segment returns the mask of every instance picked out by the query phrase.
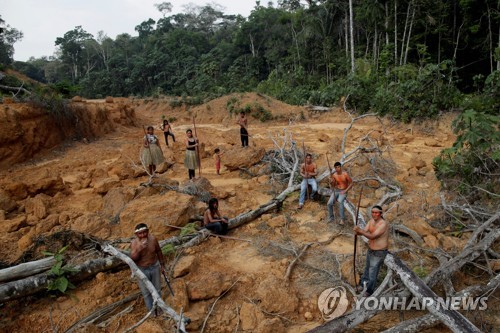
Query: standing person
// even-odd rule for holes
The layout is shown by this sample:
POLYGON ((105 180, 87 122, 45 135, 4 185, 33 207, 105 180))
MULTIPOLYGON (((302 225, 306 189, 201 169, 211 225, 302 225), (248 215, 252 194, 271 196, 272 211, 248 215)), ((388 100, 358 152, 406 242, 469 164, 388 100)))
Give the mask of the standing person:
POLYGON ((195 171, 198 166, 196 150, 196 147, 198 147, 198 139, 193 136, 191 128, 186 131, 187 136, 185 141, 186 149, 186 153, 184 163, 185 166, 188 170, 189 180, 195 178, 195 171))
POLYGON ((225 153, 220 152, 220 149, 218 148, 217 147, 214 151, 214 155, 213 155, 215 162, 215 164, 217 175, 220 175, 221 161, 221 156, 225 153))
POLYGON ((317 183, 315 178, 317 174, 317 169, 316 165, 312 160, 312 156, 309 152, 306 156, 305 161, 301 166, 301 170, 300 173, 303 178, 301 185, 301 188, 298 209, 302 209, 305 201, 306 192, 309 184, 312 188, 312 192, 310 195, 310 199, 313 199, 317 191, 317 183))
POLYGON ((208 203, 208 207, 204 214, 204 226, 209 230, 217 234, 223 235, 227 234, 228 230, 228 217, 222 217, 221 212, 220 214, 218 203, 218 199, 214 198, 211 198, 208 203))
POLYGON ((340 162, 337 162, 334 164, 335 172, 331 174, 330 179, 331 185, 333 189, 333 192, 327 204, 329 222, 334 222, 334 203, 336 200, 339 204, 340 221, 339 225, 344 225, 345 219, 344 206, 344 202, 347 196, 348 191, 352 188, 353 182, 351 178, 348 173, 342 170, 342 166, 340 162))
POLYGON ((174 143, 175 141, 175 137, 172 131, 171 125, 170 125, 168 120, 166 119, 164 119, 161 128, 164 134, 166 145, 167 146, 169 146, 168 140, 168 136, 171 136, 173 140, 174 143))
POLYGON ((247 132, 247 128, 248 122, 247 124, 247 119, 244 112, 240 112, 239 118, 238 119, 236 123, 239 125, 240 125, 240 138, 241 136, 242 147, 248 147, 249 137, 248 130, 247 132))
POLYGON ((371 211, 372 218, 362 230, 359 226, 355 226, 353 230, 358 235, 364 236, 369 239, 365 270, 361 279, 360 284, 357 288, 358 293, 362 291, 364 286, 366 286, 366 293, 362 296, 369 297, 375 290, 377 278, 380 268, 388 252, 389 225, 384 219, 382 213, 382 207, 375 205, 371 211))
MULTIPOLYGON (((141 223, 135 226, 135 237, 131 243, 131 252, 130 257, 137 265, 139 269, 142 271, 160 294, 161 284, 160 273, 165 273, 165 259, 162 253, 161 249, 157 240, 153 235, 149 234, 149 230, 147 224, 141 223)), ((139 286, 144 298, 145 303, 148 310, 151 310, 153 303, 153 299, 151 294, 144 283, 139 280, 139 286)))
POLYGON ((146 135, 144 136, 143 143, 143 149, 141 155, 141 161, 143 164, 143 166, 149 168, 149 173, 151 177, 157 177, 155 173, 156 169, 156 166, 164 162, 165 161, 161 147, 159 143, 158 137, 154 134, 154 130, 153 126, 148 126, 146 135))

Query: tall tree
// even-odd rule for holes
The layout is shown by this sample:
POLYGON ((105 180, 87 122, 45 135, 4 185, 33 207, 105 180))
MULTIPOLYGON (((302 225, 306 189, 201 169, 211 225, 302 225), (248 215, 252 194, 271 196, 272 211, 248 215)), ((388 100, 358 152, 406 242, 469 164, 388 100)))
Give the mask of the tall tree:
POLYGON ((55 46, 59 46, 61 53, 61 59, 70 69, 72 79, 75 81, 81 76, 81 68, 85 65, 86 59, 84 59, 84 53, 86 45, 85 43, 93 38, 93 35, 83 30, 81 26, 76 26, 73 30, 66 32, 63 37, 58 37, 55 42, 55 46))
POLYGON ((23 33, 7 24, 0 16, 0 64, 8 65, 13 62, 14 48, 15 43, 23 38, 23 33))

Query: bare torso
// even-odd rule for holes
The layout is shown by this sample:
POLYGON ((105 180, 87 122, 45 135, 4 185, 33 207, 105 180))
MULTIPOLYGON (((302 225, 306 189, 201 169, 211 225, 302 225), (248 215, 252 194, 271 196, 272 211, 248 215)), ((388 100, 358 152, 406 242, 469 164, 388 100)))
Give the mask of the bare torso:
POLYGON ((343 171, 342 174, 338 174, 336 173, 332 174, 331 179, 332 177, 332 183, 335 184, 335 188, 340 190, 344 190, 348 188, 350 181, 350 176, 346 173, 348 172, 343 171))
POLYGON ((151 266, 156 263, 159 259, 157 253, 158 249, 160 251, 158 242, 154 236, 149 233, 147 239, 143 239, 141 240, 137 237, 132 240, 131 244, 132 254, 132 258, 137 265, 143 267, 151 266), (138 258, 134 259, 134 254, 136 254, 138 258))
POLYGON ((365 230, 372 234, 380 233, 380 235, 374 239, 369 239, 368 245, 370 249, 375 250, 384 250, 388 248, 389 230, 388 223, 384 219, 380 218, 377 222, 373 219, 370 220, 365 228, 365 230))

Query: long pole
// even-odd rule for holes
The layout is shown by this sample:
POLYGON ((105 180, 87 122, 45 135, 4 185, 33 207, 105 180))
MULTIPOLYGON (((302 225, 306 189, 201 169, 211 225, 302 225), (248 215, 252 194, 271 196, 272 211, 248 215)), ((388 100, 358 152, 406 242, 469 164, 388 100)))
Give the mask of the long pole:
POLYGON ((174 292, 165 273, 163 271, 163 276, 165 280, 167 286, 171 293, 173 297, 175 297, 174 292))
MULTIPOLYGON (((325 154, 327 162, 327 163, 329 170, 330 177, 332 174, 332 170, 331 166, 329 162, 328 155, 328 153, 325 154)), ((331 182, 329 178, 329 185, 330 189, 332 189, 331 182)))
MULTIPOLYGON (((356 287, 358 283, 357 281, 356 266, 356 262, 357 242, 357 235, 358 234, 354 233, 354 243, 353 262, 353 266, 354 282, 356 287)), ((357 205, 355 221, 355 226, 357 226, 358 222, 359 212, 362 195, 364 187, 365 186, 362 186, 359 194, 358 205, 357 205)))
POLYGON ((199 142, 197 134, 196 126, 195 122, 195 118, 193 115, 193 126, 195 134, 196 140, 198 144, 196 147, 197 157, 198 167, 199 171, 199 175, 201 178, 201 161, 199 149, 199 142))
POLYGON ((307 196, 306 200, 309 199, 309 190, 308 175, 306 165, 306 152, 305 147, 304 140, 302 140, 303 149, 304 161, 304 172, 306 176, 306 192, 307 196))
MULTIPOLYGON (((145 138, 147 142, 147 147, 149 151, 151 161, 153 160, 152 153, 151 154, 150 144, 145 127, 144 128, 144 124, 142 127, 145 135, 145 138)), ((146 170, 148 173, 148 175, 150 170, 149 165, 144 167, 148 170, 146 170)), ((151 170, 152 173, 150 174, 151 178, 153 175, 153 171, 151 170)))

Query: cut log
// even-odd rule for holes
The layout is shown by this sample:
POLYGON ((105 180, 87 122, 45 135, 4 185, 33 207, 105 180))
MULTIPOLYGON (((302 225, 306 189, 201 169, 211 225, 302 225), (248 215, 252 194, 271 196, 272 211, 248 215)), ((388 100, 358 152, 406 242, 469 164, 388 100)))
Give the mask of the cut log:
POLYGON ((29 276, 35 275, 48 270, 57 262, 53 256, 49 257, 35 261, 24 263, 14 266, 10 267, 0 270, 0 282, 6 282, 23 278, 29 276))
MULTIPOLYGON (((387 330, 383 331, 383 333, 398 333, 402 332, 407 333, 416 333, 433 327, 437 325, 440 321, 438 317, 432 314, 428 314, 423 316, 402 322, 399 324, 387 330)), ((454 297, 476 297, 480 295, 484 295, 488 293, 493 290, 497 289, 500 285, 500 273, 496 277, 489 281, 487 285, 481 286, 474 286, 466 288, 454 295, 454 297)))
MULTIPOLYGON (((0 285, 0 303, 16 299, 37 293, 46 290, 53 277, 50 274, 44 273, 38 275, 32 276, 19 280, 13 281, 0 285)), ((73 283, 82 281, 99 273, 124 266, 122 261, 115 257, 110 257, 106 258, 100 258, 88 261, 80 265, 74 266, 75 272, 69 276, 69 280, 73 283)))
MULTIPOLYGON (((420 300, 424 298, 437 299, 438 297, 423 281, 398 258, 388 253, 384 261, 387 266, 395 271, 412 294, 420 300)), ((454 332, 463 332, 480 333, 481 331, 464 316, 458 311, 441 307, 437 302, 427 303, 426 308, 434 315, 438 317, 440 321, 454 332)))

